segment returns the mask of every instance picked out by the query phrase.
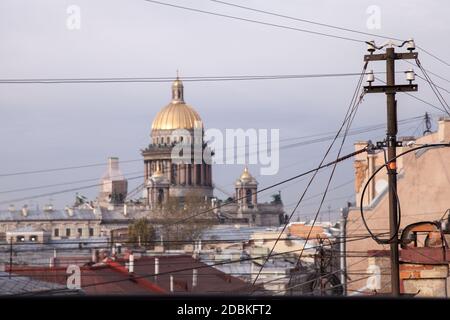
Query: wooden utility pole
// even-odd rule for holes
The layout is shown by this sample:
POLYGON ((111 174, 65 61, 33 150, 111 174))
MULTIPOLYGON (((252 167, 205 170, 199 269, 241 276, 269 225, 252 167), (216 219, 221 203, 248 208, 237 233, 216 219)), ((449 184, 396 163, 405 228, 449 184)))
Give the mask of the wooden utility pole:
POLYGON ((398 241, 398 220, 397 167, 395 158, 396 156, 396 148, 402 144, 397 142, 397 102, 395 98, 396 92, 418 91, 418 86, 412 83, 404 85, 396 85, 395 80, 395 60, 413 59, 417 59, 418 55, 416 52, 412 52, 414 45, 411 50, 409 47, 410 52, 396 53, 392 43, 390 43, 384 54, 373 54, 375 47, 369 47, 371 54, 363 56, 365 61, 386 61, 386 85, 372 86, 371 83, 374 80, 372 72, 372 81, 369 81, 369 86, 364 87, 365 93, 385 93, 387 98, 387 130, 386 139, 382 146, 387 148, 388 165, 387 163, 389 191, 389 220, 390 238, 388 242, 390 244, 391 260, 391 280, 392 296, 400 296, 399 254, 398 241))

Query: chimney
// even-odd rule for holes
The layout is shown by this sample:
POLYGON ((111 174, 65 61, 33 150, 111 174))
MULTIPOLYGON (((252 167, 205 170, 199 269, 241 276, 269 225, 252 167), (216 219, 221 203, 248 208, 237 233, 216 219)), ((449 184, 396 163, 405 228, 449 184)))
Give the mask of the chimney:
POLYGON ((450 118, 446 117, 440 117, 438 121, 438 138, 439 142, 449 142, 450 140, 450 118))
POLYGON ((91 259, 93 263, 98 263, 99 253, 99 251, 95 249, 92 249, 91 255, 91 259))
POLYGON ((68 206, 67 207, 66 205, 65 210, 70 217, 72 217, 74 213, 74 212, 73 208, 72 208, 68 206))
POLYGON ((28 206, 26 205, 24 205, 22 209, 22 215, 25 217, 27 217, 28 213, 28 206))
POLYGON ((101 210, 99 206, 98 205, 92 208, 94 215, 101 215, 101 210))
POLYGON ((127 204, 125 203, 124 202, 123 211, 124 216, 127 216, 128 215, 127 204))
POLYGON ((108 171, 112 177, 119 169, 119 158, 117 157, 109 157, 108 160, 108 171))
POLYGON ((133 274, 134 272, 134 257, 133 253, 130 253, 129 256, 129 262, 128 269, 129 273, 133 274))
POLYGON ((197 276, 198 271, 197 269, 193 269, 192 288, 193 286, 193 288, 197 286, 198 274, 197 276))

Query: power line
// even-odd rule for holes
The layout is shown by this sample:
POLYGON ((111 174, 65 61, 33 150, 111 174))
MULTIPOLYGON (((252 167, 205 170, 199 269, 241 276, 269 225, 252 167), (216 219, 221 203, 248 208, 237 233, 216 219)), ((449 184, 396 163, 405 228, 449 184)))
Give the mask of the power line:
POLYGON ((319 22, 300 18, 295 17, 282 14, 249 7, 223 1, 213 0, 209 0, 214 2, 233 7, 235 7, 255 12, 262 13, 269 15, 297 21, 320 26, 339 30, 363 35, 367 35, 379 38, 390 39, 394 40, 403 41, 403 39, 398 39, 398 38, 380 35, 374 33, 370 33, 357 30, 338 26, 319 22))
MULTIPOLYGON (((93 163, 95 164, 90 164, 75 166, 71 166, 56 168, 44 169, 27 171, 23 171, 10 173, 6 173, 0 174, 0 177, 4 177, 22 175, 41 173, 60 171, 70 170, 93 167, 104 166, 107 164, 105 163, 93 163)), ((119 163, 128 163, 133 162, 142 161, 142 159, 134 159, 132 160, 128 160, 122 161, 119 163)))
MULTIPOLYGON (((178 272, 182 272, 195 270, 207 268, 224 265, 243 262, 248 261, 258 260, 268 255, 259 255, 256 257, 249 257, 232 260, 219 262, 212 264, 206 264, 194 267, 184 268, 176 270, 172 270, 167 272, 163 272, 156 274, 154 273, 134 276, 133 279, 141 279, 155 276, 159 276, 177 273, 178 272)), ((84 288, 122 282, 129 281, 129 277, 124 279, 120 279, 101 282, 85 285, 82 287, 84 288)), ((294 249, 296 250, 285 251, 277 253, 273 253, 272 256, 282 256, 288 254, 297 252, 302 249, 294 249)), ((29 294, 44 294, 56 291, 52 289, 50 290, 45 290, 37 292, 32 292, 29 294)), ((358 241, 363 239, 353 239, 345 242, 358 241)), ((313 246, 307 249, 311 249, 316 248, 313 246)), ((16 296, 21 296, 24 294, 20 294, 16 296)))
POLYGON ((425 53, 434 58, 438 61, 446 65, 446 66, 450 66, 450 63, 449 63, 446 61, 440 58, 434 54, 429 51, 424 49, 423 47, 417 46, 417 48, 421 50, 425 53))
MULTIPOLYGON (((450 113, 445 109, 440 108, 429 102, 418 97, 414 95, 409 92, 400 92, 407 95, 435 109, 447 114, 448 115, 450 115, 450 113)), ((383 80, 377 77, 375 77, 376 80, 385 84, 387 83, 383 80)))
POLYGON ((450 111, 449 113, 450 108, 448 104, 442 95, 437 87, 429 76, 424 68, 423 68, 421 63, 419 59, 417 57, 416 59, 416 63, 417 65, 421 70, 432 90, 445 110, 447 110, 447 112, 450 116, 450 111))
MULTIPOLYGON (((347 121, 350 121, 354 110, 357 97, 363 78, 365 72, 367 67, 367 61, 362 70, 357 86, 355 90, 343 122, 330 145, 324 155, 319 165, 321 167, 332 148, 335 142, 338 138, 347 121)), ((302 201, 318 172, 318 170, 315 170, 308 184, 303 192, 300 197, 296 205, 289 216, 280 233, 278 237, 280 238, 282 234, 286 228, 288 223, 292 218, 295 212, 302 201)), ((258 273, 253 282, 254 285, 259 277, 265 265, 269 259, 271 254, 274 250, 278 241, 276 241, 272 247, 267 258, 264 261, 258 272, 258 273)), ((334 163, 333 161, 333 165, 336 165, 339 158, 339 154, 334 163)), ((361 102, 361 98, 357 103, 361 102)))
MULTIPOLYGON (((246 10, 265 14, 282 18, 306 23, 334 29, 358 34, 391 40, 404 41, 404 39, 400 39, 395 37, 366 32, 358 30, 347 28, 329 24, 319 22, 295 17, 282 14, 241 5, 236 4, 223 1, 215 0, 209 0, 212 2, 218 3, 224 5, 238 8, 246 10)), ((447 66, 450 66, 450 63, 441 58, 420 46, 417 46, 417 48, 433 58, 447 66)))
MULTIPOLYGON (((78 180, 66 182, 51 184, 36 186, 23 188, 0 191, 0 194, 2 194, 20 192, 32 190, 49 188, 58 186, 62 186, 66 185, 75 184, 86 182, 95 181, 99 180, 99 178, 91 178, 93 179, 88 179, 78 180)), ((137 172, 132 172, 124 174, 124 176, 141 173, 141 171, 137 172)), ((112 178, 115 177, 120 177, 123 175, 119 175, 115 176, 110 177, 112 178)))
MULTIPOLYGON (((173 77, 109 77, 105 78, 33 78, 11 79, 0 79, 0 84, 45 84, 96 83, 160 83, 173 82, 173 77)), ((301 79, 316 78, 348 77, 360 75, 357 73, 324 73, 322 74, 299 74, 277 75, 241 75, 219 76, 193 76, 179 77, 186 82, 206 82, 229 81, 244 81, 267 80, 301 79)))
MULTIPOLYGON (((364 92, 357 98, 358 91, 360 90, 362 83, 363 77, 361 76, 359 83, 352 99, 354 102, 353 110, 349 117, 345 131, 344 135, 341 142, 337 157, 339 157, 343 147, 349 130, 351 125, 352 124, 357 112, 359 104, 360 104, 364 96, 364 92)), ((319 216, 322 207, 329 189, 330 185, 336 169, 337 163, 333 167, 332 171, 326 185, 326 187, 312 224, 310 230, 309 228, 308 234, 306 240, 306 244, 310 237, 315 224, 319 216)), ((298 264, 301 260, 303 252, 302 250, 297 260, 298 264)), ((365 73, 367 66, 367 62, 366 62, 363 69, 365 73)))
POLYGON ((354 42, 365 43, 365 41, 353 38, 340 36, 326 33, 320 32, 299 28, 283 25, 256 20, 235 16, 209 11, 188 7, 167 3, 158 1, 150 0, 143 0, 147 2, 164 6, 171 7, 204 14, 222 17, 225 18, 242 21, 268 26, 284 29, 301 32, 333 38, 350 41, 354 42))
MULTIPOLYGON (((0 201, 0 205, 2 204, 6 204, 14 202, 18 202, 33 199, 44 197, 71 192, 101 186, 107 183, 105 182, 106 183, 93 184, 80 187, 73 188, 56 191, 37 195, 20 198, 4 201, 0 201)), ((132 177, 126 179, 131 180, 139 179, 145 177, 142 175, 138 176, 132 177)))

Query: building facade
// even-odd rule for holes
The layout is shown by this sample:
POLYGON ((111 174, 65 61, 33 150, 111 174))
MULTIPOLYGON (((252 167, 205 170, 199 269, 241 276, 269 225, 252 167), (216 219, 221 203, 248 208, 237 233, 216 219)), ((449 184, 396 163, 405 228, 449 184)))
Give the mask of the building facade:
MULTIPOLYGON (((398 174, 398 184, 397 189, 401 210, 401 220, 400 231, 406 226, 419 221, 440 221, 450 207, 450 155, 450 148, 425 148, 405 155, 397 160, 398 174)), ((348 238, 347 251, 355 254, 347 254, 347 268, 349 274, 368 269, 369 258, 353 257, 359 255, 367 255, 368 250, 389 250, 389 245, 380 245, 370 238, 361 239, 369 235, 362 221, 359 208, 362 190, 368 179, 376 169, 384 164, 384 155, 382 151, 358 154, 354 159, 355 179, 356 206, 349 209, 346 232, 348 238), (358 240, 350 241, 353 237, 362 237, 358 240)), ((362 204, 368 225, 374 234, 380 234, 383 239, 383 234, 389 233, 389 213, 387 173, 382 170, 369 184, 362 204)), ((410 137, 403 138, 403 147, 398 148, 397 155, 417 145, 432 143, 448 143, 450 139, 450 118, 441 118, 438 122, 438 130, 418 138, 410 137)), ((348 286, 348 290, 358 290, 366 287, 367 280, 359 280, 353 276, 348 286)), ((368 142, 359 142, 354 145, 357 151, 368 142)))

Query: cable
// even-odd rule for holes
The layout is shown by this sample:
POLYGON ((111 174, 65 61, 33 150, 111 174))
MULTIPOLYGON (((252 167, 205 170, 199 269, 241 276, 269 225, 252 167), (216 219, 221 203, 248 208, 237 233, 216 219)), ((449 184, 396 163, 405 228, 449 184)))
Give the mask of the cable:
MULTIPOLYGON (((0 177, 4 177, 22 175, 41 173, 60 171, 77 169, 84 168, 92 167, 105 166, 105 163, 94 163, 96 164, 91 164, 75 166, 62 167, 58 168, 44 169, 28 171, 15 172, 11 173, 6 173, 0 174, 0 177)), ((142 159, 132 159, 134 160, 130 160, 120 161, 120 163, 128 163, 133 162, 142 161, 142 159)))
MULTIPOLYGON (((450 90, 447 89, 441 86, 439 86, 435 84, 434 85, 434 86, 440 89, 445 91, 446 93, 450 93, 450 90)), ((429 81, 425 78, 419 75, 420 74, 415 74, 417 77, 426 82, 429 83, 429 81)))
MULTIPOLYGON (((329 186, 332 180, 336 167, 336 165, 334 165, 328 181, 323 195, 317 211, 310 229, 309 230, 306 240, 306 242, 308 241, 314 226, 320 213, 322 206, 328 191, 329 186)), ((361 102, 364 96, 364 91, 357 101, 356 99, 356 95, 354 95, 353 99, 355 103, 353 107, 353 114, 349 120, 347 124, 346 130, 339 149, 337 157, 338 155, 338 158, 340 154, 346 139, 346 135, 356 115, 357 108, 361 102)), ((303 252, 302 250, 297 260, 297 264, 301 262, 301 259, 303 252)), ((356 93, 358 92, 361 86, 362 82, 362 76, 358 85, 356 93)), ((366 63, 364 68, 368 67, 366 63)))
POLYGON ((450 66, 450 63, 449 63, 446 61, 438 57, 432 53, 424 49, 423 47, 417 46, 417 48, 421 50, 425 53, 434 58, 438 61, 439 61, 447 66, 450 66))
MULTIPOLYGON (((0 84, 48 84, 93 83, 158 83, 173 82, 173 77, 109 77, 105 78, 30 78, 8 79, 0 79, 0 84)), ((241 75, 219 76, 205 76, 179 77, 185 82, 206 82, 229 81, 242 81, 265 80, 305 79, 310 78, 324 78, 339 77, 358 76, 360 73, 329 73, 325 74, 298 74, 276 75, 241 75)), ((386 72, 376 72, 376 74, 381 74, 386 72)), ((402 73, 400 70, 396 73, 402 73)))
POLYGON ((437 87, 433 82, 431 78, 430 78, 425 70, 422 66, 420 61, 417 57, 416 59, 416 63, 417 65, 421 70, 434 93, 443 107, 447 112, 450 116, 450 108, 444 98, 439 91, 437 87))
MULTIPOLYGON (((395 195, 397 201, 398 213, 397 211, 398 219, 396 228, 396 232, 387 240, 381 239, 374 234, 373 234, 368 225, 364 217, 363 206, 364 196, 368 186, 370 182, 377 174, 373 174, 368 180, 365 185, 361 194, 360 201, 360 212, 362 220, 367 230, 371 236, 373 240, 380 244, 388 244, 393 243, 394 239, 398 238, 398 234, 400 229, 401 221, 401 212, 400 201, 397 192, 393 186, 391 188, 395 195)), ((388 166, 390 162, 387 161, 386 149, 382 149, 384 154, 385 164, 376 170, 378 173, 383 167, 388 171, 390 170, 388 166)))
MULTIPOLYGON (((243 262, 244 261, 248 261, 259 260, 267 255, 262 255, 252 258, 253 257, 242 258, 234 260, 220 262, 209 265, 206 264, 199 266, 168 271, 169 272, 163 272, 156 274, 154 273, 135 276, 132 278, 136 280, 149 277, 152 277, 156 275, 160 276, 168 274, 172 274, 178 272, 190 271, 195 270, 207 268, 217 266, 243 262)), ((82 286, 84 288, 122 282, 129 281, 129 277, 124 279, 120 279, 114 280, 95 283, 82 286)), ((271 256, 280 256, 300 251, 300 249, 294 249, 296 250, 285 251, 280 253, 275 253, 271 256)), ((43 290, 45 291, 33 292, 31 294, 42 294, 51 293, 55 290, 43 290)), ((363 240, 361 239, 357 239, 353 240, 346 241, 348 242, 353 241, 363 240)), ((368 239, 368 236, 363 237, 368 239)), ((22 294, 16 296, 22 296, 22 294)), ((309 249, 314 248, 313 246, 309 249)))
POLYGON ((373 36, 379 38, 390 39, 400 41, 404 40, 387 36, 380 35, 373 33, 364 32, 352 29, 337 26, 329 24, 322 23, 310 20, 299 18, 294 17, 281 14, 267 11, 240 5, 223 1, 213 0, 209 0, 214 2, 233 7, 235 7, 251 11, 262 13, 269 15, 297 21, 307 23, 339 30, 344 31, 365 35, 373 36))
MULTIPOLYGON (((337 133, 334 139, 328 148, 319 165, 319 167, 322 165, 331 150, 331 149, 341 132, 346 123, 351 117, 354 105, 354 101, 356 101, 356 97, 359 91, 362 81, 365 72, 368 64, 366 61, 362 70, 359 81, 354 93, 350 104, 346 114, 343 122, 337 133)), ((318 172, 318 170, 316 170, 310 180, 299 200, 289 216, 279 236, 283 233, 292 217, 300 204, 318 172)), ((269 259, 271 254, 274 250, 278 241, 276 241, 272 247, 270 252, 268 256, 265 260, 253 282, 253 286, 258 279, 265 265, 269 259)))
MULTIPOLYGON (((4 201, 0 201, 0 205, 3 204, 8 204, 10 203, 23 201, 33 199, 44 197, 71 192, 101 186, 108 183, 109 182, 104 182, 102 183, 89 185, 85 185, 85 186, 67 189, 42 194, 31 196, 20 198, 13 199, 4 201)), ((140 179, 144 177, 143 175, 139 175, 141 176, 136 176, 128 178, 127 179, 127 180, 131 180, 140 179)))
MULTIPOLYGON (((404 39, 400 39, 395 37, 385 35, 381 35, 343 27, 338 26, 319 22, 300 18, 295 17, 282 14, 259 9, 240 5, 223 1, 215 0, 210 0, 210 1, 224 5, 238 8, 250 11, 261 13, 286 19, 291 20, 307 23, 320 26, 334 29, 353 33, 385 39, 389 40, 404 41, 404 39)), ((433 58, 447 66, 450 66, 450 63, 439 57, 427 50, 420 46, 417 46, 417 48, 433 58)))
MULTIPOLYGON (((446 108, 442 109, 432 104, 431 103, 424 100, 408 92, 400 92, 407 95, 413 98, 430 106, 433 108, 438 110, 444 113, 445 113, 450 116, 450 113, 445 109, 446 108)), ((376 80, 381 82, 385 84, 387 83, 383 80, 377 77, 375 77, 376 80)))
POLYGON ((144 0, 144 1, 151 3, 160 5, 170 7, 181 9, 193 12, 201 13, 209 15, 217 16, 230 19, 242 21, 268 26, 284 29, 302 32, 317 35, 333 38, 350 41, 354 42, 365 43, 365 41, 353 38, 346 37, 320 32, 304 29, 286 26, 287 25, 283 25, 256 20, 240 17, 214 12, 188 7, 167 3, 158 1, 150 0, 144 0))
POLYGON ((378 239, 373 233, 368 226, 367 222, 364 216, 363 205, 363 198, 368 185, 370 181, 374 178, 376 174, 395 160, 411 152, 426 148, 443 147, 450 147, 450 143, 439 143, 435 144, 427 144, 413 148, 404 152, 403 152, 384 163, 384 165, 375 170, 373 174, 369 178, 364 187, 361 195, 360 206, 360 210, 361 218, 366 229, 375 241, 380 244, 384 244, 389 243, 398 235, 399 229, 398 229, 396 234, 391 237, 387 242, 384 240, 378 239))
MULTIPOLYGON (((68 170, 91 167, 104 166, 107 164, 103 163, 95 163, 93 164, 85 164, 76 166, 72 166, 55 168, 39 169, 35 170, 14 172, 6 173, 0 173, 0 177, 4 177, 22 175, 60 171, 68 170)), ((364 126, 356 128, 350 133, 353 135, 378 130, 383 128, 384 124, 376 124, 374 125, 364 126)), ((282 146, 285 149, 296 146, 300 146, 331 140, 334 136, 328 136, 318 139, 312 139, 305 141, 299 142, 299 144, 294 144, 282 146)), ((321 133, 296 137, 290 137, 279 140, 282 141, 286 141, 302 139, 309 138, 313 138, 327 135, 333 133, 328 131, 321 133)), ((418 116, 416 117, 412 117, 399 120, 399 123, 406 123, 415 121, 417 119, 421 119, 423 116, 418 116)), ((133 159, 131 160, 120 161, 120 163, 140 162, 144 159, 133 159)))
MULTIPOLYGON (((99 180, 99 178, 93 178, 91 179, 86 179, 67 182, 58 183, 54 184, 42 185, 38 186, 15 189, 0 191, 0 194, 12 193, 32 190, 49 188, 59 186, 74 184, 86 182, 95 181, 99 180)), ((132 172, 124 174, 123 176, 127 176, 129 175, 141 173, 141 171, 137 172, 132 172)), ((112 176, 115 177, 120 177, 123 175, 118 175, 116 176, 112 176)))

